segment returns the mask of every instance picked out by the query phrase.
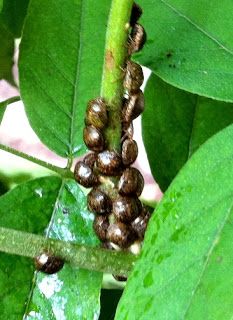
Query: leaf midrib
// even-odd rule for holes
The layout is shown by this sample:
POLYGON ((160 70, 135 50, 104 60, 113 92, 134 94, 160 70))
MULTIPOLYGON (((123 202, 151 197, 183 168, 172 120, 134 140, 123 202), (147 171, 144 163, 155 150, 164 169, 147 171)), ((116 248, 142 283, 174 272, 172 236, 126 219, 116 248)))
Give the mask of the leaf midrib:
POLYGON ((79 36, 79 44, 77 61, 76 65, 76 69, 74 85, 73 94, 73 100, 71 113, 72 115, 71 119, 70 134, 70 148, 68 156, 68 158, 72 160, 73 156, 74 145, 74 122, 76 118, 76 108, 78 85, 78 81, 80 73, 80 68, 81 62, 80 64, 82 52, 81 38, 83 21, 83 0, 80 0, 80 17, 79 21, 80 21, 78 30, 79 36))
POLYGON ((225 51, 231 55, 233 56, 233 51, 232 51, 225 46, 217 39, 212 35, 210 34, 206 31, 200 26, 197 24, 184 14, 178 10, 170 4, 168 3, 164 0, 160 0, 162 3, 175 13, 180 17, 184 19, 207 37, 218 45, 225 51))

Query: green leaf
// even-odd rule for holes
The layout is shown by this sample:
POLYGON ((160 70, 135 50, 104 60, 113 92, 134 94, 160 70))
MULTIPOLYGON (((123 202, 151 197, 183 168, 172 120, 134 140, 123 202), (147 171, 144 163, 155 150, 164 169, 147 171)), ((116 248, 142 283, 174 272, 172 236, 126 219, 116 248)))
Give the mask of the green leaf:
POLYGON ((1 123, 1 122, 3 118, 5 112, 8 105, 15 102, 20 101, 20 97, 16 96, 14 97, 12 97, 4 101, 1 101, 0 104, 0 125, 1 123))
POLYGON ((14 84, 13 76, 12 71, 13 64, 14 46, 14 40, 13 36, 7 29, 2 22, 1 17, 0 19, 0 69, 0 80, 3 79, 7 80, 9 83, 14 84))
POLYGON ((224 0, 217 3, 206 0, 197 0, 192 2, 183 0, 138 0, 143 9, 142 24, 144 25, 148 35, 148 40, 143 51, 135 57, 140 63, 150 68, 160 77, 167 82, 179 88, 204 96, 229 102, 233 102, 233 88, 232 84, 233 68, 233 29, 232 20, 233 2, 229 0, 224 0))
POLYGON ((83 1, 79 0, 64 1, 60 0, 31 0, 24 28, 20 51, 20 60, 19 64, 21 93, 29 120, 33 128, 42 141, 51 149, 61 156, 73 157, 86 149, 82 140, 83 122, 87 101, 99 95, 104 53, 105 32, 110 2, 106 0, 99 2, 92 0, 83 1))
MULTIPOLYGON (((55 203, 57 194, 62 180, 56 177, 48 177, 30 181, 20 185, 11 191, 0 197, 0 227, 13 228, 18 230, 22 230, 38 234, 41 234, 47 225, 51 215, 51 211, 55 203)), ((0 307, 2 319, 22 319, 25 307, 25 301, 29 291, 34 268, 31 260, 21 257, 0 253, 0 288, 1 292, 0 307)))
MULTIPOLYGON (((75 268, 70 265, 66 264, 59 273, 52 275, 47 275, 36 272, 34 278, 26 312, 26 319, 71 319, 97 319, 99 314, 100 307, 99 302, 100 291, 102 282, 102 275, 101 273, 75 268)), ((93 246, 99 243, 95 235, 92 227, 93 221, 93 215, 87 211, 86 204, 86 198, 76 182, 72 180, 67 180, 62 183, 56 202, 50 224, 47 230, 46 235, 51 238, 88 244, 93 246)))
POLYGON ((194 95, 174 87, 166 83, 153 74, 147 84, 145 92, 146 108, 142 118, 142 128, 143 138, 152 173, 155 179, 159 184, 162 190, 165 191, 181 168, 197 148, 207 140, 207 139, 233 122, 233 104, 217 101, 194 95))
MULTIPOLYGON (((1 14, 2 19, 4 23, 7 27, 9 31, 13 34, 15 38, 19 38, 21 36, 21 32, 23 25, 24 19, 26 15, 28 6, 29 0, 3 0, 3 4, 1 14)), ((1 10, 1 5, 0 8, 1 10)))
POLYGON ((199 149, 181 171, 171 185, 150 221, 141 255, 128 281, 121 301, 118 307, 116 319, 133 319, 136 314, 139 320, 147 319, 159 320, 164 319, 185 319, 194 320, 201 319, 228 320, 232 319, 233 301, 233 271, 232 267, 233 259, 233 251, 232 247, 233 239, 233 203, 232 199, 233 191, 233 168, 232 164, 233 152, 232 146, 233 134, 233 124, 213 137, 199 149))

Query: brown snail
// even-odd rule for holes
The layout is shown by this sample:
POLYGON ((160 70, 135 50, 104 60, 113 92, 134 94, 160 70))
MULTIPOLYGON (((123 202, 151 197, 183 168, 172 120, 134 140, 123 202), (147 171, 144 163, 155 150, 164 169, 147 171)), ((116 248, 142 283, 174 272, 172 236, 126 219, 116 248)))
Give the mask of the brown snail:
POLYGON ((135 239, 135 235, 133 231, 130 226, 126 225, 121 222, 117 222, 115 223, 110 225, 107 231, 107 239, 111 242, 117 245, 122 248, 127 248, 133 243, 135 239))
POLYGON ((102 191, 97 187, 98 188, 93 188, 89 193, 87 197, 88 209, 93 212, 99 214, 108 214, 111 210, 112 205, 111 204, 111 200, 107 195, 107 194, 102 191))
POLYGON ((131 167, 124 170, 122 175, 119 181, 118 186, 119 193, 125 195, 135 194, 138 196, 140 196, 144 187, 144 179, 142 175, 138 169, 131 167))
POLYGON ((86 127, 85 127, 83 131, 83 139, 86 145, 90 150, 98 152, 102 151, 104 148, 104 138, 102 132, 93 126, 91 125, 86 127))
POLYGON ((141 50, 143 47, 146 41, 146 37, 147 38, 145 30, 142 25, 141 25, 137 23, 133 26, 129 39, 129 48, 128 50, 130 55, 141 50))
POLYGON ((86 125, 92 125, 96 128, 99 129, 103 129, 106 125, 108 121, 108 119, 107 108, 106 103, 103 98, 100 97, 89 101, 87 107, 85 121, 86 125))
POLYGON ((129 99, 125 101, 122 112, 122 118, 123 122, 129 123, 130 122, 137 118, 144 110, 145 104, 143 92, 140 90, 138 90, 138 92, 134 94, 130 95, 129 99))
POLYGON ((115 280, 122 282, 123 282, 127 281, 127 277, 122 275, 118 275, 112 274, 112 276, 113 276, 115 280))
POLYGON ((134 130, 133 124, 132 122, 128 123, 129 122, 123 122, 122 125, 122 139, 120 140, 124 141, 126 139, 131 139, 133 138, 134 130))
POLYGON ((113 175, 118 175, 121 167, 122 161, 121 163, 121 158, 117 152, 108 150, 106 150, 98 154, 96 163, 97 167, 102 174, 109 175, 109 176, 113 175))
POLYGON ((109 221, 107 216, 99 215, 97 215, 94 220, 93 227, 96 234, 101 241, 105 242, 107 239, 107 232, 109 225, 109 221))
POLYGON ((138 92, 138 91, 144 80, 143 72, 141 66, 138 64, 129 60, 128 59, 126 66, 125 76, 124 81, 124 88, 129 92, 127 93, 132 94, 138 92))
POLYGON ((34 261, 36 269, 37 270, 47 274, 52 274, 56 273, 60 270, 61 270, 64 265, 64 260, 61 259, 61 258, 51 255, 46 252, 43 253, 39 255, 40 256, 35 257, 34 261))
POLYGON ((97 176, 89 166, 82 161, 79 161, 75 166, 74 173, 74 177, 77 182, 83 186, 87 188, 93 187, 99 183, 99 180, 97 176))
POLYGON ((83 159, 83 163, 84 163, 90 167, 91 168, 93 168, 96 160, 97 158, 97 154, 95 152, 91 152, 87 154, 83 159))
POLYGON ((138 4, 134 2, 132 8, 130 20, 130 25, 132 26, 136 25, 135 24, 139 19, 142 14, 142 9, 138 4))
POLYGON ((150 220, 151 215, 150 211, 145 207, 143 207, 143 209, 141 213, 131 224, 132 227, 136 234, 140 241, 144 239, 145 232, 148 224, 149 218, 150 220))
POLYGON ((136 159, 138 155, 138 147, 136 141, 131 139, 127 139, 123 141, 122 146, 122 162, 124 166, 128 166, 135 162, 136 159))
POLYGON ((140 200, 136 197, 122 196, 118 195, 118 196, 113 202, 112 207, 112 211, 117 221, 119 221, 127 223, 132 221, 138 216, 139 216, 142 209, 142 206, 140 200))

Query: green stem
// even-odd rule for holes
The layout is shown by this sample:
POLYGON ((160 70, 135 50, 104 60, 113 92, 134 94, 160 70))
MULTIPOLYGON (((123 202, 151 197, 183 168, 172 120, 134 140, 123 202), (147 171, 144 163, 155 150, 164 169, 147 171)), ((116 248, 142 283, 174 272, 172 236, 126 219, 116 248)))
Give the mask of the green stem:
POLYGON ((89 247, 68 242, 50 239, 37 235, 20 231, 0 227, 0 251, 7 253, 33 258, 45 251, 49 252, 49 253, 62 258, 66 261, 77 267, 108 273, 123 275, 128 275, 132 269, 136 261, 136 257, 131 253, 111 251, 95 247, 89 247))
POLYGON ((37 164, 38 165, 46 168, 50 170, 55 172, 61 176, 67 178, 73 178, 73 173, 69 170, 66 168, 62 168, 58 167, 46 162, 34 157, 10 147, 2 144, 0 144, 0 149, 15 155, 20 157, 37 164))
POLYGON ((112 2, 108 24, 106 39, 105 58, 102 82, 101 96, 105 98, 108 104, 109 116, 109 124, 105 131, 105 136, 107 143, 109 149, 120 151, 121 139, 121 113, 123 93, 124 92, 123 83, 125 62, 127 58, 127 42, 129 27, 129 21, 133 3, 133 0, 112 0, 112 2))
POLYGON ((20 96, 15 96, 10 98, 9 98, 6 100, 0 102, 0 107, 5 107, 10 104, 21 100, 20 96))

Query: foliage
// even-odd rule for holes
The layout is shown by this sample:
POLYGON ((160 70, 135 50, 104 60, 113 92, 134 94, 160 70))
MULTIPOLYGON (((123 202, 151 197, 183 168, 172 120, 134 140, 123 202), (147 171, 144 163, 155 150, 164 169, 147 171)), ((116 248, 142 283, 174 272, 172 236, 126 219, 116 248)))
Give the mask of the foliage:
MULTIPOLYGON (((232 292, 233 278, 232 219, 233 169, 232 165, 233 115, 233 90, 232 84, 233 62, 233 34, 232 19, 233 3, 229 0, 217 1, 198 0, 194 2, 182 0, 138 0, 144 11, 140 21, 147 31, 147 41, 143 50, 133 56, 134 60, 151 69, 152 73, 145 89, 146 109, 142 118, 143 139, 153 176, 165 193, 162 201, 156 208, 150 221, 141 253, 130 276, 118 307, 115 319, 175 319, 199 319, 232 320, 233 300, 232 292)), ((86 152, 82 137, 84 114, 88 100, 100 95, 107 21, 111 5, 110 1, 78 0, 65 1, 27 0, 14 1, 0 0, 0 78, 16 85, 12 74, 15 38, 21 37, 19 64, 20 94, 31 126, 45 145, 59 155, 67 159, 67 168, 60 168, 29 157, 28 159, 55 171, 57 176, 51 175, 22 183, 0 197, 0 227, 41 235, 66 242, 96 246, 100 245, 92 230, 93 214, 86 209, 86 196, 72 178, 70 165, 75 157, 86 152)), ((1 253, 0 272, 1 299, 0 304, 3 319, 80 319, 97 319, 100 313, 100 297, 102 274, 96 271, 85 270, 69 263, 56 275, 45 275, 34 271, 32 260, 25 257, 1 253)), ((120 294, 110 296, 102 295, 105 318, 112 315, 120 294)), ((0 123, 8 105, 20 98, 14 97, 0 103, 0 123)), ((0 250, 2 252, 1 241, 6 235, 0 235, 0 250)), ((15 242, 10 243, 13 254, 15 242)))

